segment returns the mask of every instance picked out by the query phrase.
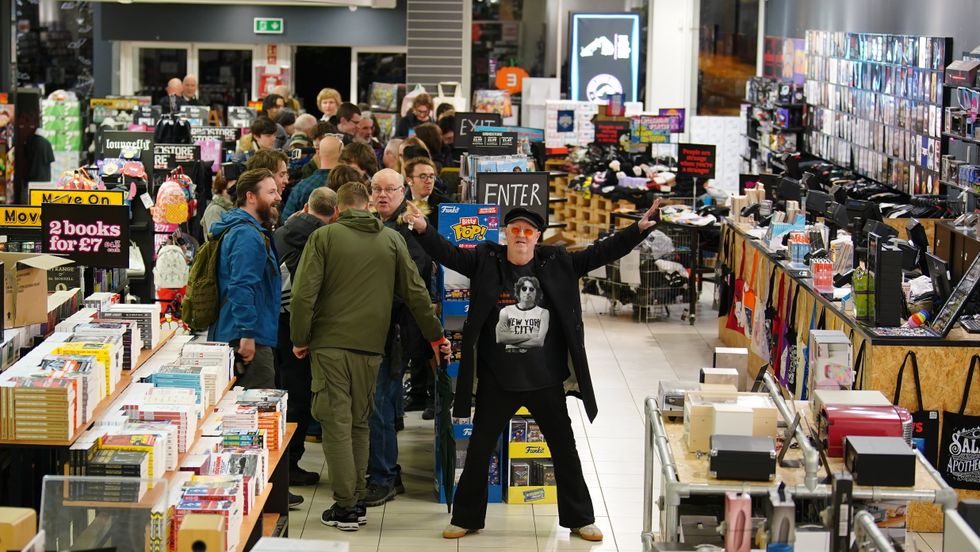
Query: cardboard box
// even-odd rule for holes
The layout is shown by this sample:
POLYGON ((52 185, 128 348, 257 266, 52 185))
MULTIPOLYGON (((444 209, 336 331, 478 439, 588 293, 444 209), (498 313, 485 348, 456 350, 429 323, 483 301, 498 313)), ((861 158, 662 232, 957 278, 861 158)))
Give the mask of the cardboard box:
POLYGON ((34 510, 29 508, 22 508, 0 507, 0 550, 23 550, 35 536, 37 520, 34 510))
POLYGON ((737 387, 742 390, 748 390, 752 379, 749 374, 748 369, 748 359, 749 353, 747 348, 720 347, 716 347, 713 356, 713 367, 718 368, 733 368, 737 370, 739 374, 739 383, 737 387))
POLYGON ((739 418, 739 423, 746 425, 747 429, 740 429, 736 433, 761 437, 775 437, 778 412, 768 395, 759 393, 690 392, 685 400, 684 421, 685 438, 689 452, 709 452, 711 435, 720 433, 715 427, 717 409, 721 407, 722 411, 738 416, 735 412, 740 412, 746 409, 751 411, 751 419, 743 416, 739 418))
POLYGON ((45 254, 0 253, 0 260, 4 267, 4 328, 10 328, 45 323, 48 319, 47 298, 48 294, 47 271, 74 262, 68 259, 45 254))
POLYGON ((226 551, 225 541, 226 537, 225 516, 217 514, 189 513, 184 516, 180 523, 177 536, 177 552, 191 552, 197 549, 192 546, 199 541, 205 543, 207 550, 226 551))
POLYGON ((699 381, 706 384, 713 384, 730 385, 734 386, 738 389, 744 389, 740 385, 740 375, 736 369, 732 368, 719 368, 703 367, 700 372, 699 381))
POLYGON ((753 431, 753 423, 754 413, 752 408, 737 404, 715 404, 713 410, 713 423, 712 434, 751 436, 753 431))
POLYGON ((849 338, 841 330, 811 330, 809 340, 809 390, 824 389, 850 389, 853 382, 852 344, 849 338))
POLYGON ((978 68, 980 68, 980 61, 972 60, 955 60, 945 69, 945 83, 951 85, 972 87, 976 85, 977 81, 978 68))

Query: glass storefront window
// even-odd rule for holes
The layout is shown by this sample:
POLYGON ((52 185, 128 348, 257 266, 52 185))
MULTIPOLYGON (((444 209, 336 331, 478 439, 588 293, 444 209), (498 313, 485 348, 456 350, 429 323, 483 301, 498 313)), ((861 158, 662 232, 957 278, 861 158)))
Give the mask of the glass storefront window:
POLYGON ((358 52, 357 57, 357 98, 359 102, 368 102, 370 97, 370 90, 371 84, 376 82, 381 83, 397 84, 406 82, 406 53, 390 53, 358 52))
POLYGON ((154 48, 140 48, 138 56, 138 76, 139 88, 136 95, 146 95, 156 100, 164 96, 167 83, 172 78, 182 79, 187 73, 187 65, 188 51, 184 49, 154 48))
POLYGON ((245 105, 251 94, 252 80, 252 50, 226 49, 198 49, 198 70, 200 97, 207 100, 208 105, 245 105))
POLYGON ((759 0, 738 0, 732 1, 710 0, 700 0, 700 32, 697 113, 701 115, 738 115, 745 92, 745 81, 755 75, 756 70, 759 0))
POLYGON ((48 93, 58 89, 72 90, 82 97, 91 94, 94 83, 92 76, 93 51, 92 44, 92 4, 88 2, 49 0, 15 0, 16 56, 17 85, 22 87, 35 86, 48 93))

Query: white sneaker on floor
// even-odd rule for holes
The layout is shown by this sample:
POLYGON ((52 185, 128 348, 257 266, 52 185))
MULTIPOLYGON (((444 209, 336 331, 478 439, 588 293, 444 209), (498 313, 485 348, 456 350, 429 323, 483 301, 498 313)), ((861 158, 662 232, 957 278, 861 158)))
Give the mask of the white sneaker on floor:
POLYGON ((476 530, 472 530, 464 528, 449 524, 444 530, 442 534, 443 538, 448 539, 458 539, 463 537, 470 533, 476 532, 476 530))
POLYGON ((594 523, 583 527, 571 529, 571 533, 577 535, 584 540, 594 542, 598 542, 603 540, 603 533, 594 523))

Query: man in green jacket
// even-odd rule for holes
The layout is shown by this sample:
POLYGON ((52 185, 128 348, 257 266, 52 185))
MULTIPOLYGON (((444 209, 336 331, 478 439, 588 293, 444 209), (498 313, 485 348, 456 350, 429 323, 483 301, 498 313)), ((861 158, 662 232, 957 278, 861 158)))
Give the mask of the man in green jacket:
POLYGON ((369 448, 369 422, 377 376, 384 351, 394 296, 401 298, 432 347, 443 354, 448 353, 448 343, 433 309, 426 286, 410 256, 404 238, 394 230, 387 228, 367 210, 369 197, 366 187, 359 183, 346 183, 338 192, 339 218, 336 223, 318 229, 310 236, 297 269, 292 298, 291 335, 296 357, 312 356, 312 413, 323 429, 322 443, 336 503, 321 515, 322 524, 353 532, 367 521, 364 499, 369 448))

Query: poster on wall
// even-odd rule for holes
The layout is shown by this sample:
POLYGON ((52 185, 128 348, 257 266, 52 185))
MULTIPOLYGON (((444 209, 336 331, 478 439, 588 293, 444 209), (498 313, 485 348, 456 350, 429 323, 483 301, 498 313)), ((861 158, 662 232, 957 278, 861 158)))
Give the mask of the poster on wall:
POLYGON ((638 94, 640 43, 640 15, 633 13, 570 13, 570 20, 570 96, 571 100, 606 103, 610 94, 623 94, 627 102, 639 101, 638 94))
POLYGON ((805 81, 805 39, 787 38, 776 36, 766 36, 764 40, 763 71, 763 76, 785 82, 791 82, 798 85, 803 85, 805 81))

